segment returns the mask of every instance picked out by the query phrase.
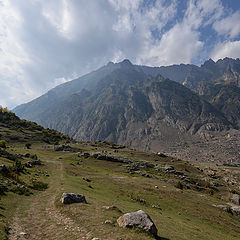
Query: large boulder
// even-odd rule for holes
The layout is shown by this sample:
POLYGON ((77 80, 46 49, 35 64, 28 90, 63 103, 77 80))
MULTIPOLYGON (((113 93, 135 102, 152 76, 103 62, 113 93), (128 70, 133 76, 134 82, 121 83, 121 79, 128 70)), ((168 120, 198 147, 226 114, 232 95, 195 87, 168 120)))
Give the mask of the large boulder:
POLYGON ((240 195, 238 194, 233 194, 231 198, 231 201, 235 204, 240 205, 240 195))
POLYGON ((234 215, 240 215, 240 207, 235 205, 232 205, 231 209, 234 215))
POLYGON ((87 203, 86 200, 85 196, 80 194, 70 193, 63 193, 61 198, 61 202, 64 204, 80 203, 87 203))
POLYGON ((158 231, 155 225, 148 214, 141 210, 140 210, 136 212, 127 213, 120 217, 119 217, 117 221, 120 227, 130 227, 128 228, 136 227, 140 228, 144 230, 153 234, 153 235, 157 235, 157 231, 158 231))

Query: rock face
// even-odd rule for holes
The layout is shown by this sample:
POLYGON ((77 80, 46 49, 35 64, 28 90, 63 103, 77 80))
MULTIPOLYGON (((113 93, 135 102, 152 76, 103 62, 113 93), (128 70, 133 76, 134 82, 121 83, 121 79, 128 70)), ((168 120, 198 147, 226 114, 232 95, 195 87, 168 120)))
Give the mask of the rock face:
POLYGON ((63 193, 62 195, 61 202, 64 204, 80 203, 87 203, 86 200, 85 196, 80 194, 70 193, 63 193))
POLYGON ((120 217, 119 217, 117 221, 120 227, 130 227, 128 228, 136 227, 140 228, 144 230, 153 234, 153 235, 157 235, 158 230, 157 229, 155 225, 151 219, 148 214, 141 210, 138 210, 140 211, 129 213, 127 213, 120 217))

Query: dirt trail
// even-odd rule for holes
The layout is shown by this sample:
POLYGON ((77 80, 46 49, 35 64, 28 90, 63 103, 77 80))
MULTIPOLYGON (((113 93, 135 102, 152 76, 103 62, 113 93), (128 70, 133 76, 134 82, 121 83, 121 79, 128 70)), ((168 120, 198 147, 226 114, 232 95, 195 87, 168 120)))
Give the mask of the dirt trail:
POLYGON ((60 193, 62 193, 64 189, 62 184, 64 180, 64 165, 62 162, 51 160, 46 164, 54 164, 56 173, 57 179, 51 179, 49 186, 47 190, 36 195, 32 197, 31 202, 27 211, 22 218, 19 208, 16 210, 16 214, 14 218, 10 227, 10 231, 9 240, 20 240, 24 239, 39 240, 53 240, 88 239, 92 239, 91 233, 84 228, 75 223, 73 220, 68 217, 63 215, 55 206, 55 202, 60 193), (24 235, 20 233, 23 232, 28 235, 24 235))

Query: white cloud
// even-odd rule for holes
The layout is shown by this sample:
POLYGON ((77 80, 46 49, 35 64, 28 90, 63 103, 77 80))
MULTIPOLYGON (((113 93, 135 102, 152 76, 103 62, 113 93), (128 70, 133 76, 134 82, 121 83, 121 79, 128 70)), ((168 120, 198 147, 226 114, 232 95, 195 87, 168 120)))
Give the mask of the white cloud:
POLYGON ((187 8, 184 17, 180 23, 176 23, 173 27, 163 34, 161 39, 152 43, 146 49, 138 59, 138 63, 148 64, 157 66, 164 65, 176 64, 185 63, 190 63, 193 59, 197 57, 202 50, 204 46, 204 42, 200 38, 201 34, 199 28, 211 24, 219 18, 223 13, 223 7, 220 0, 214 0, 210 1, 206 0, 189 0, 187 8))
MULTIPOLYGON (((179 15, 178 8, 181 3, 176 0, 149 1, 145 0, 98 0, 94 1, 72 0, 0 0, 0 47, 0 104, 11 107, 30 100, 42 94, 57 84, 64 82, 91 71, 105 64, 109 61, 119 61, 128 57, 133 63, 152 65, 164 65, 176 63, 190 63, 201 54, 204 47, 204 41, 201 37, 201 28, 212 25, 222 17, 223 7, 220 0, 189 0, 184 16, 180 18, 175 18, 179 15)), ((231 36, 235 35, 236 30, 229 32, 231 36)))
POLYGON ((223 8, 222 4, 220 0, 210 0, 212 1, 206 0, 190 0, 188 4, 188 7, 185 14, 184 22, 189 26, 194 29, 197 29, 208 25, 211 24, 221 17, 223 13, 223 8))
POLYGON ((71 79, 77 75, 74 73, 81 75, 97 68, 105 64, 111 60, 121 60, 124 58, 129 58, 135 62, 143 52, 148 51, 154 41, 152 34, 153 29, 160 31, 167 24, 169 20, 175 18, 176 8, 176 0, 169 4, 167 0, 157 1, 146 9, 140 7, 144 0, 111 0, 107 1, 103 0, 94 1, 74 0, 28 0, 24 1, 18 0, 4 0, 1 10, 0 31, 0 46, 1 50, 0 67, 1 79, 0 86, 7 88, 8 96, 4 95, 0 88, 0 103, 6 102, 10 107, 29 100, 40 95, 60 82, 71 79), (13 85, 19 86, 14 90, 13 85))
POLYGON ((145 53, 142 57, 141 62, 145 64, 150 64, 156 66, 165 65, 185 63, 190 63, 193 58, 197 56, 199 52, 202 48, 203 44, 199 39, 199 33, 192 30, 189 26, 182 24, 176 24, 173 28, 163 35, 160 41, 156 45, 151 47, 150 51, 145 53))
POLYGON ((232 41, 228 41, 226 42, 217 44, 214 49, 211 55, 211 57, 214 61, 218 61, 216 60, 224 58, 227 56, 228 57, 235 58, 239 58, 240 56, 240 41, 236 41, 230 42, 232 41))
POLYGON ((233 38, 237 37, 240 33, 240 11, 238 11, 236 12, 230 16, 227 17, 219 21, 215 22, 213 28, 217 31, 219 35, 225 35, 228 37, 233 38))

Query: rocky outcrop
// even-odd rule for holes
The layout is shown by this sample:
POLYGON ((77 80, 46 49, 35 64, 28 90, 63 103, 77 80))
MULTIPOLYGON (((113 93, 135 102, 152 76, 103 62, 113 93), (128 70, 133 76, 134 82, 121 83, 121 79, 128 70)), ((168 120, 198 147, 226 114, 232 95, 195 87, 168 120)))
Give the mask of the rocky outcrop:
POLYGON ((131 228, 135 227, 140 228, 144 230, 153 234, 153 235, 157 235, 158 230, 157 229, 155 225, 149 215, 144 212, 145 211, 140 210, 136 212, 127 213, 120 217, 119 217, 117 221, 120 227, 126 227, 131 228))
POLYGON ((64 145, 60 146, 56 146, 54 147, 55 151, 72 151, 72 150, 71 146, 67 145, 64 145))
POLYGON ((118 156, 108 155, 104 155, 96 153, 97 154, 93 154, 92 156, 97 159, 99 160, 103 160, 113 162, 124 163, 128 164, 132 164, 134 162, 128 159, 122 158, 118 156))
POLYGON ((80 203, 87 203, 86 200, 85 196, 80 194, 70 193, 63 193, 61 198, 61 202, 64 204, 80 203))
POLYGON ((30 168, 37 165, 42 165, 41 161, 39 160, 34 160, 32 161, 28 161, 25 165, 25 166, 30 168))

